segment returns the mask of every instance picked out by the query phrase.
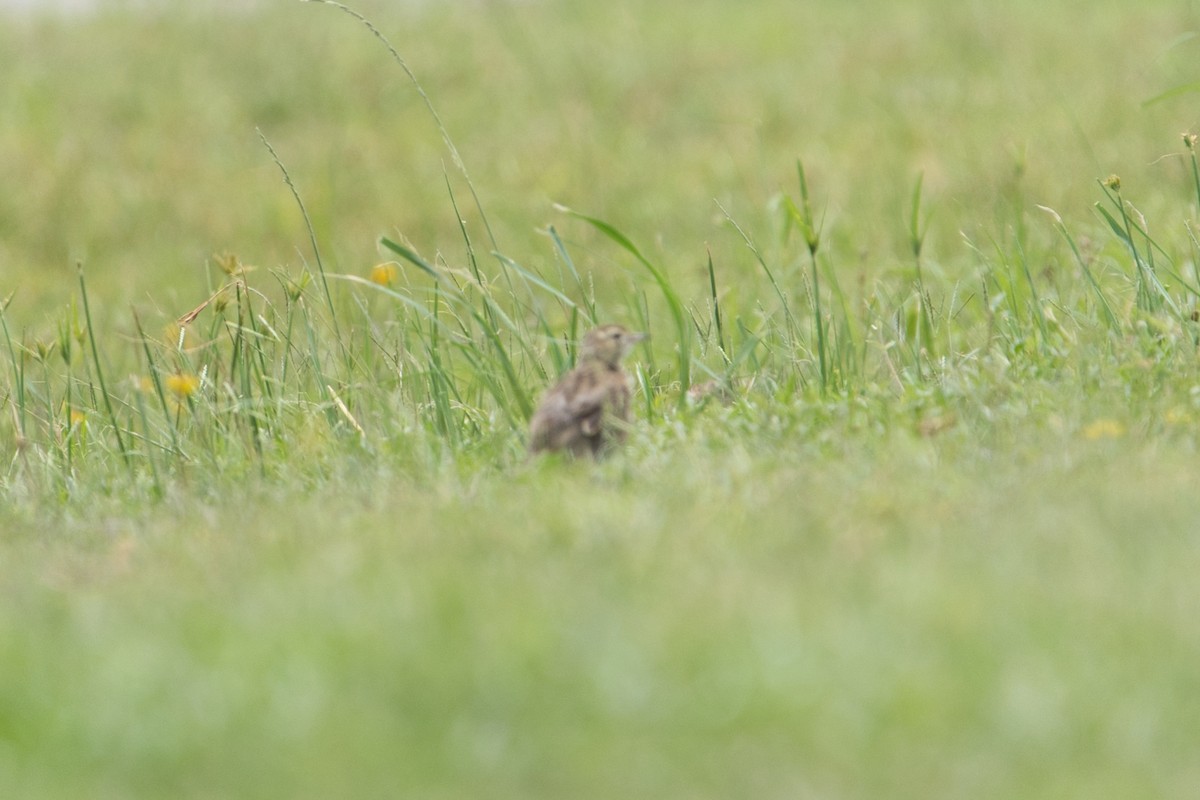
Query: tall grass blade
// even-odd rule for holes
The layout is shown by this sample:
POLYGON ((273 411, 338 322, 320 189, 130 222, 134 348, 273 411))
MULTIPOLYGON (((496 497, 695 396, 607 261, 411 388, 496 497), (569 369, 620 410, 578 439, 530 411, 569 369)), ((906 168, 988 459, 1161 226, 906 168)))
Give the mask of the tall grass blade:
POLYGON ((821 226, 816 223, 812 213, 807 181, 802 161, 797 158, 797 170, 801 196, 801 205, 799 209, 792 201, 787 204, 789 212, 804 234, 809 255, 815 337, 817 346, 819 374, 822 393, 828 391, 830 383, 829 359, 824 316, 822 308, 819 272, 816 254, 819 248, 821 237, 821 226))
POLYGON ((1188 94, 1196 93, 1200 93, 1200 82, 1192 82, 1175 86, 1142 102, 1142 107, 1147 107, 1153 105, 1188 94))
POLYGON ((1186 133, 1183 136, 1186 148, 1189 152, 1191 171, 1193 179, 1193 184, 1196 191, 1197 205, 1197 210, 1200 211, 1200 164, 1198 161, 1196 152, 1198 138, 1196 134, 1186 133))
POLYGON ((149 345, 149 340, 145 333, 138 312, 134 308, 131 312, 133 317, 139 340, 141 341, 146 359, 149 376, 169 431, 172 449, 176 456, 182 459, 183 454, 179 444, 177 427, 172 420, 159 369, 149 345))
POLYGON ((101 396, 105 405, 106 411, 115 436, 122 459, 131 475, 133 471, 132 459, 124 438, 112 403, 112 399, 107 389, 102 365, 97 347, 82 263, 77 262, 77 272, 85 318, 88 338, 95 368, 101 396))
POLYGON ((152 440, 153 432, 146 409, 145 399, 140 392, 134 392, 134 402, 137 409, 144 433, 144 439, 146 443, 146 460, 149 464, 154 495, 156 497, 162 497, 164 493, 163 484, 160 475, 158 464, 154 452, 155 447, 152 440))
POLYGON ((921 223, 921 201, 924 175, 921 171, 916 179, 911 200, 911 209, 908 230, 910 249, 917 263, 918 275, 920 274, 920 261, 927 229, 927 221, 924 227, 921 223))
POLYGON ((498 361, 519 408, 525 420, 531 418, 534 410, 529 396, 522 383, 518 378, 511 359, 500 338, 498 333, 475 307, 469 305, 468 309, 487 339, 492 345, 498 361))

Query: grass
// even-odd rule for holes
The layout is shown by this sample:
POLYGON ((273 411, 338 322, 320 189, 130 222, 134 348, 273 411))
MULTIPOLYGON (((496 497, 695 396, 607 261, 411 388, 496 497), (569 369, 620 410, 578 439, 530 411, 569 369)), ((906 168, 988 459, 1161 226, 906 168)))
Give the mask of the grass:
POLYGON ((726 3, 560 3, 459 7, 356 6, 375 30, 326 2, 226 13, 185 8, 24 19, 0 27, 0 167, 1 359, 0 482, 0 788, 17 797, 381 796, 1187 797, 1200 778, 1192 758, 1199 641, 1190 615, 1199 560, 1193 468, 1200 439, 1199 184, 1191 104, 1197 11, 1190 5, 863 3, 812 10, 769 1, 751 13, 726 3), (525 459, 522 432, 540 391, 572 363, 576 339, 603 320, 653 333, 631 360, 639 389, 635 433, 619 456, 597 465, 525 459), (734 398, 690 401, 686 389, 710 379, 734 398))

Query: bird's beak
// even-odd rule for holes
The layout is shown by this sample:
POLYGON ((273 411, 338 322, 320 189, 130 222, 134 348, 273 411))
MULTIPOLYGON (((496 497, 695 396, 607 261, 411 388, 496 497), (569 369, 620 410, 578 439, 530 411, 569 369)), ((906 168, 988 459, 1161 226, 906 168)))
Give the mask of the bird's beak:
POLYGON ((648 339, 650 334, 642 332, 638 333, 631 333, 630 338, 632 343, 636 344, 648 339))

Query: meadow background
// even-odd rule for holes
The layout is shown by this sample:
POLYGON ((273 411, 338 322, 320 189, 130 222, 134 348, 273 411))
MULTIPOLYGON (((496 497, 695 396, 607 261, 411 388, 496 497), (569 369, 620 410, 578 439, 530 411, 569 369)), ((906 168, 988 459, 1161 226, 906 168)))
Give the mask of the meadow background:
POLYGON ((513 797, 1064 798, 1190 797, 1200 782, 1200 629, 1197 625, 1200 187, 1196 156, 1200 7, 1196 2, 675 2, 356 3, 414 72, 438 119, 385 45, 355 17, 322 3, 103 4, 89 13, 9 13, 0 35, 0 793, 7 797, 513 797), (571 363, 574 339, 594 321, 617 321, 653 335, 630 359, 639 389, 635 431, 623 453, 599 465, 524 459, 524 423, 539 392, 571 363), (710 380, 719 391, 692 402, 684 390, 710 380))

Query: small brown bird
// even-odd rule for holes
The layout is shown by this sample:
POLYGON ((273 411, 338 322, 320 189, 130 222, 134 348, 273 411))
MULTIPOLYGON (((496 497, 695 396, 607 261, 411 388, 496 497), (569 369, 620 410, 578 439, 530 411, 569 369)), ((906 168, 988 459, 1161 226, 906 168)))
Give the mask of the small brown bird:
POLYGON ((581 343, 577 365, 546 393, 531 420, 529 446, 530 452, 535 454, 544 451, 564 451, 574 457, 587 456, 598 457, 625 440, 628 425, 631 391, 628 377, 621 367, 621 361, 647 334, 631 332, 619 325, 607 324, 588 332, 581 343))

